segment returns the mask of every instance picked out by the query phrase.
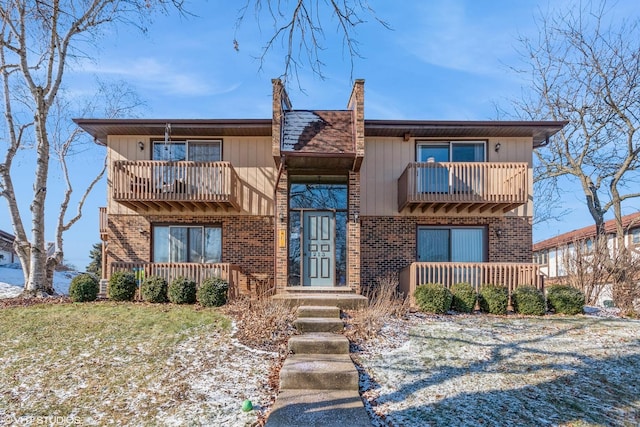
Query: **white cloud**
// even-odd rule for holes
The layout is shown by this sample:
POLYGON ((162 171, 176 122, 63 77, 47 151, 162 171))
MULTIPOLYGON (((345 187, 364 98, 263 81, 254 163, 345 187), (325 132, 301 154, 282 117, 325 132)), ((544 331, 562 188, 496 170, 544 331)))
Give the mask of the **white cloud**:
POLYGON ((148 57, 140 57, 135 59, 123 59, 116 63, 97 63, 89 61, 85 61, 79 64, 74 71, 101 75, 110 75, 130 82, 136 86, 162 92, 167 95, 190 96, 207 96, 231 92, 239 87, 241 83, 233 83, 226 85, 218 84, 210 75, 206 76, 200 73, 187 70, 179 70, 169 61, 164 63, 156 58, 148 57))
MULTIPOLYGON (((443 2, 429 2, 421 4, 416 11, 417 20, 413 31, 407 31, 408 37, 403 37, 401 41, 406 49, 425 63, 441 67, 473 74, 493 75, 504 72, 503 61, 505 57, 514 55, 514 48, 518 31, 518 22, 527 22, 524 13, 529 14, 530 10, 521 9, 516 13, 505 14, 502 8, 494 6, 494 13, 488 12, 479 17, 470 9, 479 5, 459 0, 443 2)), ((516 12, 517 7, 511 6, 511 12, 516 12)))

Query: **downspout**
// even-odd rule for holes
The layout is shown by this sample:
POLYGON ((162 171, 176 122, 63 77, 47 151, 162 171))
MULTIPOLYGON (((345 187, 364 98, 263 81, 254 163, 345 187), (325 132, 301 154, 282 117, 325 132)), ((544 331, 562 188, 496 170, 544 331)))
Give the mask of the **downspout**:
POLYGON ((278 226, 279 216, 277 210, 277 196, 278 188, 281 176, 284 169, 284 156, 281 155, 280 162, 276 179, 274 187, 273 202, 274 200, 274 255, 273 259, 274 277, 274 293, 277 288, 276 277, 277 275, 277 265, 278 239, 278 226))

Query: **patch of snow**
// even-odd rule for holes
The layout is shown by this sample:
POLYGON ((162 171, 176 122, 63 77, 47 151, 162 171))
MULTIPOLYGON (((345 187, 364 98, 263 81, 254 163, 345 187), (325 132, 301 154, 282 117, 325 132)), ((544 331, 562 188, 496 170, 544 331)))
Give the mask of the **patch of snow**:
MULTIPOLYGON (((18 296, 22 291, 24 284, 24 276, 20 264, 14 263, 0 266, 0 298, 12 298, 18 296)), ((61 295, 68 295, 70 283, 74 277, 82 273, 74 271, 56 271, 53 278, 54 290, 61 295)))
POLYGON ((360 383, 366 408, 374 417, 374 425, 564 425, 579 419, 589 425, 637 425, 640 420, 640 385, 628 379, 640 376, 640 343, 637 339, 640 329, 640 322, 623 319, 598 318, 591 316, 549 316, 530 318, 461 315, 455 316, 408 318, 403 329, 395 325, 402 342, 384 337, 370 343, 355 357, 360 366, 360 383))

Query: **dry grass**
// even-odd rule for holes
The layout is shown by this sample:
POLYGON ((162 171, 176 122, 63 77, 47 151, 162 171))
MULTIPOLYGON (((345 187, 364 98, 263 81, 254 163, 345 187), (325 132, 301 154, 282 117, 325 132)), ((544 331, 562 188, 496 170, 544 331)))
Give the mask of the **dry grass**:
POLYGON ((290 336, 296 332, 293 323, 296 317, 295 310, 284 303, 265 298, 258 300, 251 300, 247 298, 240 298, 231 302, 224 307, 223 311, 235 320, 237 327, 235 337, 244 345, 266 351, 277 352, 286 354, 287 343, 290 336))
MULTIPOLYGON (((90 303, 86 304, 50 304, 0 309, 0 423, 49 416, 71 417, 86 424, 149 425, 190 422, 214 423, 229 419, 223 408, 243 397, 237 396, 240 379, 243 388, 254 393, 263 388, 271 357, 261 356, 266 362, 248 364, 243 362, 256 356, 236 346, 230 336, 231 322, 217 310, 185 306, 120 303, 90 303)), ((238 408, 232 415, 244 425, 247 417, 256 419, 256 415, 244 415, 238 408)))
POLYGON ((409 303, 408 298, 398 293, 398 282, 397 275, 393 274, 388 274, 377 281, 377 285, 368 289, 366 295, 368 299, 368 306, 363 309, 348 311, 346 319, 347 323, 347 328, 345 334, 353 344, 358 345, 365 341, 375 338, 380 334, 384 326, 395 319, 400 319, 405 317, 409 311, 409 303))

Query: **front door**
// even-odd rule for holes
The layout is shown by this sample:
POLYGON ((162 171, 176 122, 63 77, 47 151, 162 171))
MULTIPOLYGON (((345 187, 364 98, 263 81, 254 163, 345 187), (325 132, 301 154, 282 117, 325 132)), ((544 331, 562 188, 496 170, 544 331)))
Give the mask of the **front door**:
POLYGON ((303 286, 334 286, 335 262, 335 212, 331 211, 303 211, 303 286))

